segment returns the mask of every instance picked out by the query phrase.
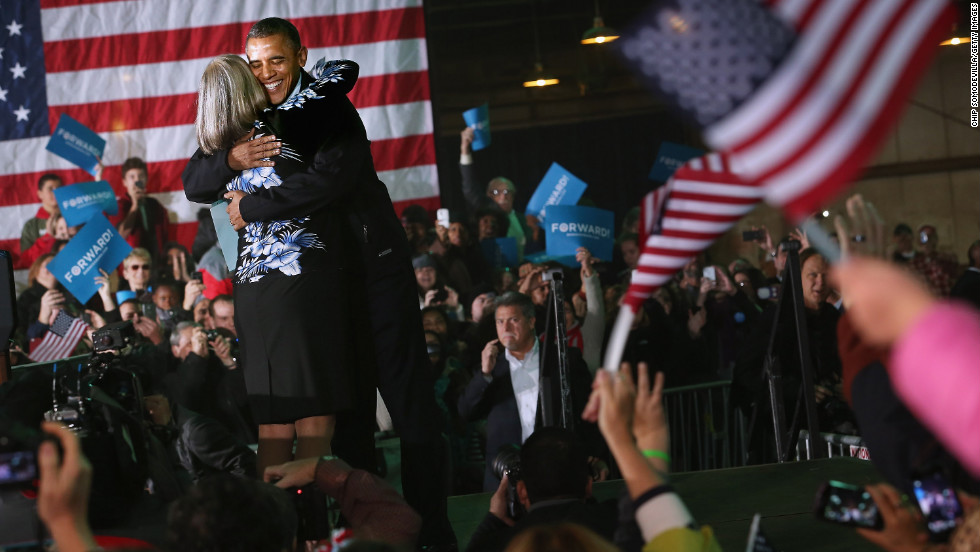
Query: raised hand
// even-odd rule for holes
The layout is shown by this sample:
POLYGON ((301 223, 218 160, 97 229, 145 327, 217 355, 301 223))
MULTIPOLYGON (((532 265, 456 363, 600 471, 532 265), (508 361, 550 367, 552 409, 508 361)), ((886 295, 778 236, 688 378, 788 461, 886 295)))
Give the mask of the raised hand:
MULTIPOLYGON (((638 447, 642 450, 653 450, 665 452, 669 451, 669 429, 663 405, 662 396, 665 378, 663 372, 656 372, 651 390, 648 365, 641 362, 638 366, 638 379, 634 414, 633 433, 638 447)), ((663 459, 651 457, 650 461, 659 469, 665 473, 669 467, 663 459)))
POLYGON ((472 143, 474 139, 475 134, 475 130, 471 127, 467 127, 461 131, 461 154, 467 155, 471 153, 471 149, 472 143))
POLYGON ((98 550, 88 524, 87 515, 92 476, 92 466, 82 452, 78 437, 66 427, 54 422, 42 422, 42 429, 57 438, 63 451, 63 458, 54 443, 47 441, 41 443, 38 450, 38 465, 40 474, 37 498, 37 514, 48 528, 59 550, 68 551, 98 550))
POLYGON ((492 374, 499 352, 499 339, 494 339, 485 346, 481 354, 481 372, 486 375, 492 374))
POLYGON ((885 226, 883 220, 872 203, 866 202, 860 194, 856 194, 847 199, 845 204, 848 215, 847 221, 840 214, 835 219, 834 224, 837 232, 843 257, 858 255, 881 258, 885 258, 887 249, 885 226))
POLYGON ((279 488, 301 487, 314 481, 317 465, 320 459, 319 457, 310 457, 273 466, 267 467, 263 474, 263 480, 269 483, 273 483, 279 488))
POLYGON ((50 324, 56 312, 62 308, 64 304, 64 295, 59 291, 55 289, 50 289, 43 294, 41 300, 38 321, 44 324, 50 324))

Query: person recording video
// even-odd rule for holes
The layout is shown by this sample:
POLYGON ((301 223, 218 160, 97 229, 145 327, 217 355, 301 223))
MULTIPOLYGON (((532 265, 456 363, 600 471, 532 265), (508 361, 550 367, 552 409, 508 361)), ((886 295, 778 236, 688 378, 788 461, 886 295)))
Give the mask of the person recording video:
POLYGON ((159 201, 147 194, 148 173, 146 164, 141 158, 132 157, 125 160, 121 167, 122 181, 127 194, 117 198, 118 209, 117 214, 110 217, 110 222, 116 226, 121 236, 134 248, 141 247, 147 250, 154 261, 159 262, 164 251, 170 224, 168 211, 159 201))

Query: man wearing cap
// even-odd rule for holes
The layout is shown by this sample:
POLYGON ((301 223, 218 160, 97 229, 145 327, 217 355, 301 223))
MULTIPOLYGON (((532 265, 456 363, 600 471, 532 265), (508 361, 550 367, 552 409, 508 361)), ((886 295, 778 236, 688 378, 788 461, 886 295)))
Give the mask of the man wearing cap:
POLYGON ((461 132, 461 144, 460 167, 463 191, 467 202, 474 211, 488 207, 499 209, 506 217, 505 236, 516 238, 519 260, 523 259, 523 254, 544 250, 544 234, 535 215, 522 215, 514 209, 517 191, 513 182, 501 176, 493 178, 486 186, 485 192, 481 192, 471 150, 474 133, 472 128, 468 127, 461 132))

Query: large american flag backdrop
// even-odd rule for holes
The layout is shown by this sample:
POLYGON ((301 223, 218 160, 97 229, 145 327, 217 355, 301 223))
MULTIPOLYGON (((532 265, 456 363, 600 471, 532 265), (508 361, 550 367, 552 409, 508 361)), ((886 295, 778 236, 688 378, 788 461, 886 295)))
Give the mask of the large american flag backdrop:
POLYGON ((355 60, 360 66, 360 79, 350 95, 367 128, 379 177, 386 183, 397 209, 414 202, 435 209, 439 201, 422 0, 237 0, 207 1, 171 0, 0 0, 0 247, 17 254, 22 225, 38 211, 37 180, 45 172, 57 173, 67 184, 92 180, 91 176, 44 149, 61 113, 66 113, 106 138, 104 178, 122 195, 120 166, 127 157, 140 156, 148 163, 148 191, 170 210, 173 238, 189 246, 197 229, 196 214, 201 207, 184 199, 179 175, 196 146, 194 128, 196 92, 205 64, 218 53, 243 53, 245 36, 252 22, 274 15, 293 21, 309 51, 308 68, 319 58, 355 60))

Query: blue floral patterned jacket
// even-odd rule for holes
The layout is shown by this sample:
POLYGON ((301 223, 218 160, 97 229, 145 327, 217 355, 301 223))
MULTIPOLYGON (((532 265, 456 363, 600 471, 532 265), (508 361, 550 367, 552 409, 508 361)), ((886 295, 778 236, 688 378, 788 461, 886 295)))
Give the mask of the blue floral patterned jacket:
MULTIPOLYGON (((287 176, 306 167, 319 147, 344 128, 331 128, 334 120, 342 121, 345 106, 350 104, 345 95, 357 80, 358 64, 345 60, 325 62, 321 59, 312 70, 315 80, 278 106, 265 109, 255 124, 256 131, 253 139, 272 134, 282 141, 281 153, 275 157, 276 166, 244 170, 227 184, 227 190, 238 190, 250 194, 281 186, 287 176)), ((234 277, 236 283, 253 283, 270 276, 294 276, 314 270, 343 268, 343 259, 348 258, 343 244, 329 238, 342 234, 343 215, 336 210, 319 208, 308 214, 282 220, 249 222, 239 234, 238 258, 234 277)))

